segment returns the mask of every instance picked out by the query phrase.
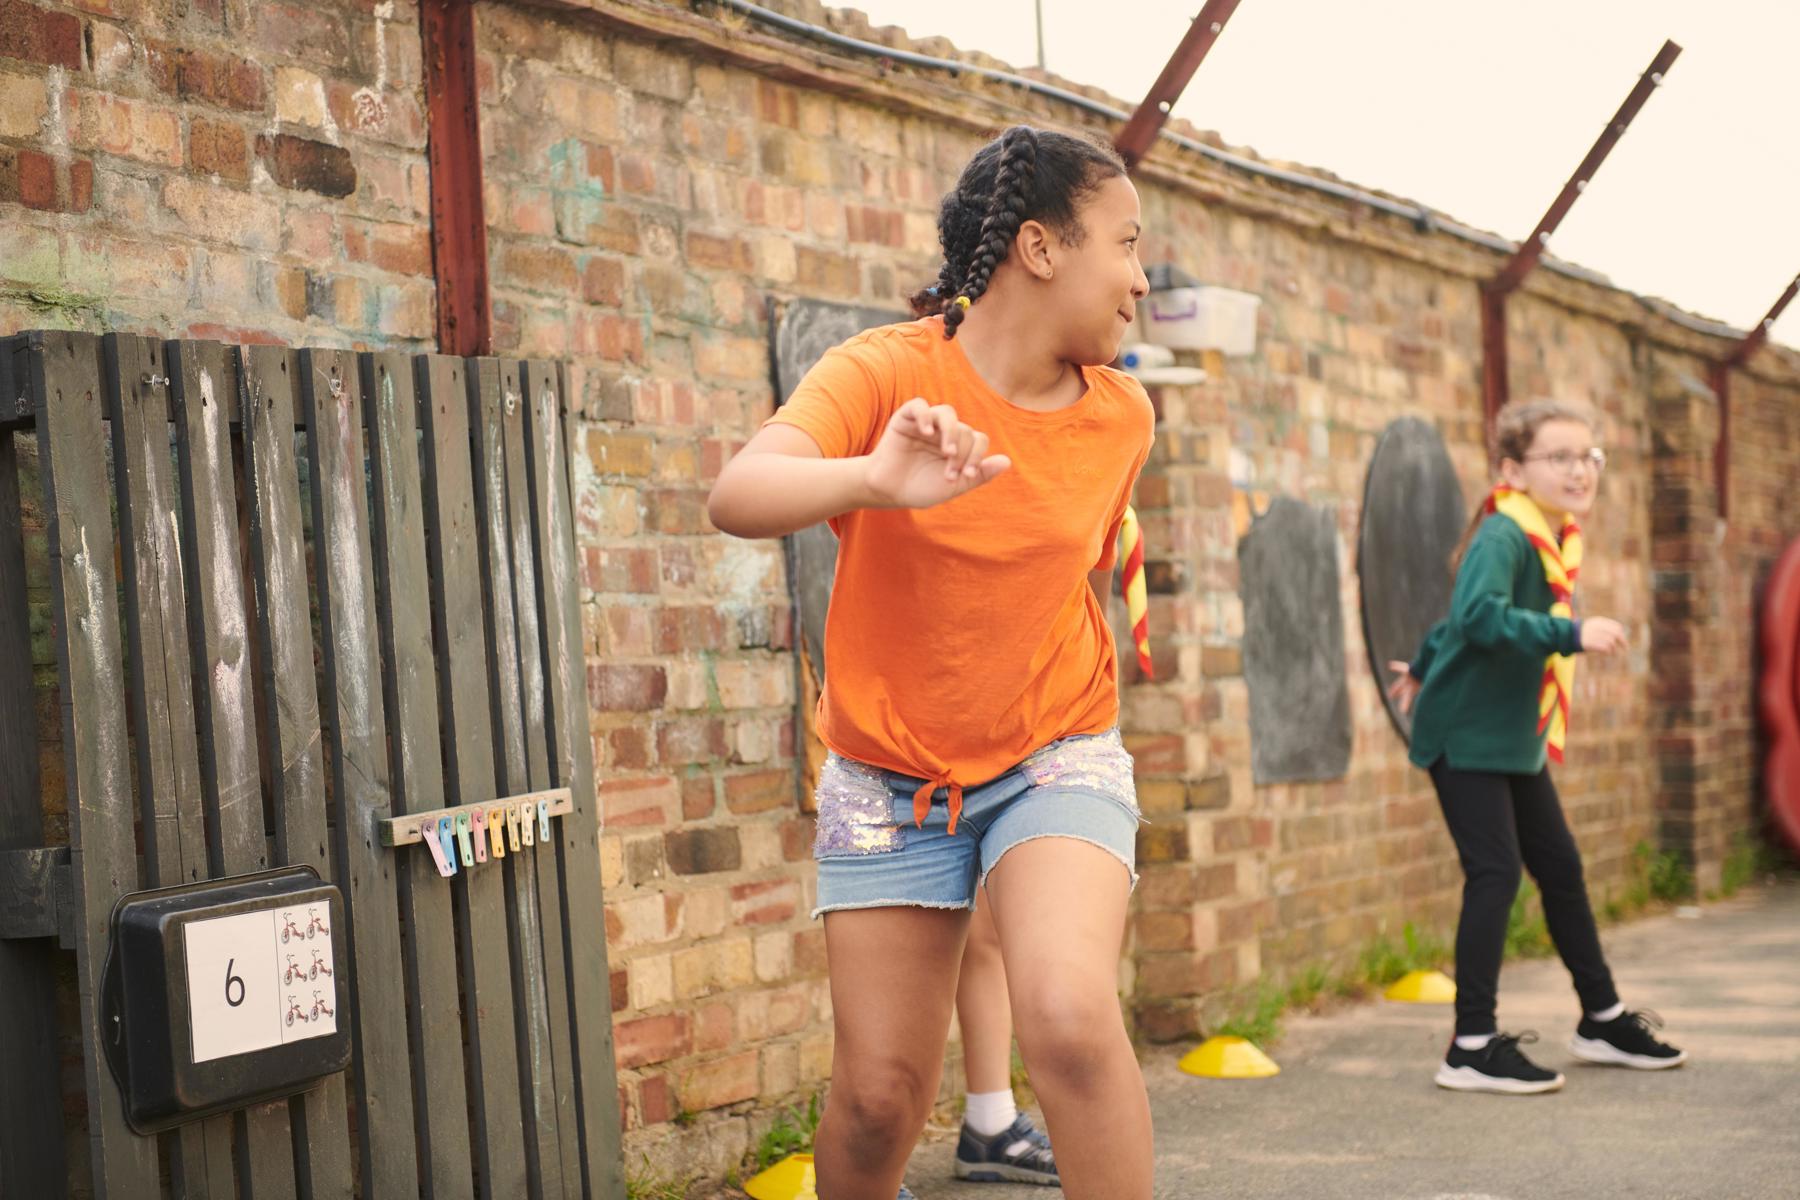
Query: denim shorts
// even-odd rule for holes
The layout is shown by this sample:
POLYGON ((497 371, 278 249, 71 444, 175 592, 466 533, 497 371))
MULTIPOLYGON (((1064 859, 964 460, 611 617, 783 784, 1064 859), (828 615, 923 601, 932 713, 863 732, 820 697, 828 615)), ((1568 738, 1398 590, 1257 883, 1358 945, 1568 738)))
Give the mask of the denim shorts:
POLYGON ((950 833, 947 789, 937 790, 921 827, 914 820, 914 795, 926 782, 830 754, 820 772, 814 856, 818 864, 817 916, 827 911, 880 907, 918 907, 973 910, 977 890, 1008 849, 1038 837, 1070 837, 1100 846, 1123 864, 1134 888, 1136 831, 1142 819, 1136 799, 1132 760, 1116 729, 1101 734, 1072 736, 1049 744, 997 778, 966 790, 956 832, 950 833))

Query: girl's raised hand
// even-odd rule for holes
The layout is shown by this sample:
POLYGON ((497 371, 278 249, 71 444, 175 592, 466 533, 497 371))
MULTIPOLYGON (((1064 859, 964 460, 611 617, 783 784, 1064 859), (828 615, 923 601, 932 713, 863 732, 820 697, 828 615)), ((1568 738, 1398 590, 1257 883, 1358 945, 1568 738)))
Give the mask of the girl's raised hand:
POLYGON ((960 421, 951 405, 932 406, 922 398, 911 399, 897 410, 867 461, 867 488, 880 506, 922 508, 941 504, 994 479, 1011 467, 1010 459, 1004 455, 987 455, 989 437, 960 421))
POLYGON ((1388 668, 1396 677, 1389 685, 1387 693, 1402 715, 1409 713, 1422 686, 1421 682, 1412 674, 1410 664, 1404 661, 1395 660, 1388 663, 1388 668))

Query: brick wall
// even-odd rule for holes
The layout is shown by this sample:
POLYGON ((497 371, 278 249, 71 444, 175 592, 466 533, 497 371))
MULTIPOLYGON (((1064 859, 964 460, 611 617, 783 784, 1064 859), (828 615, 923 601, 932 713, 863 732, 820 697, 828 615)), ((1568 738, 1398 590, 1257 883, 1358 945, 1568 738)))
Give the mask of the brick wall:
MULTIPOLYGON (((771 410, 767 299, 801 297, 887 305, 934 272, 936 200, 989 131, 1021 117, 1082 126, 1080 113, 989 85, 901 71, 649 0, 571 0, 552 6, 478 5, 477 41, 496 352, 565 358, 579 402, 577 515, 592 731, 604 805, 605 914, 630 1155, 712 1171, 734 1162, 776 1105, 820 1089, 830 1069, 830 1007, 820 926, 811 921, 810 819, 797 802, 790 612, 779 547, 721 538, 705 522, 704 495, 724 462, 771 410)), ((1255 179, 1163 147, 1138 174, 1149 225, 1144 255, 1263 297, 1258 355, 1215 363, 1207 385, 1158 389, 1159 443, 1137 499, 1147 532, 1156 682, 1128 676, 1123 713, 1148 817, 1124 980, 1137 1027, 1151 1038, 1191 1034, 1241 985, 1354 949, 1405 920, 1448 929, 1460 879, 1429 788, 1388 723, 1361 640, 1354 553, 1364 472, 1378 434, 1396 416, 1425 415, 1442 429, 1471 503, 1485 487, 1476 282, 1498 268, 1495 254, 1344 202, 1255 179), (1294 496, 1332 512, 1338 528, 1354 755, 1342 780, 1258 788, 1251 780, 1236 541, 1254 493, 1294 496)), ((418 16, 408 3, 76 5, 0 0, 0 333, 52 324, 331 345, 420 347, 434 330, 418 16)), ((1800 518, 1785 484, 1800 457, 1800 354, 1770 349, 1738 375, 1733 520, 1720 534, 1708 474, 1717 421, 1701 360, 1724 349, 1623 293, 1540 270, 1510 308, 1514 394, 1567 394, 1600 408, 1613 461, 1591 529, 1582 605, 1625 621, 1636 639, 1626 659, 1582 665, 1565 795, 1598 894, 1622 887, 1638 841, 1677 847, 1710 879, 1734 838, 1754 829, 1753 609, 1756 585, 1800 518)), ((839 29, 898 44, 853 14, 835 14, 839 29)))

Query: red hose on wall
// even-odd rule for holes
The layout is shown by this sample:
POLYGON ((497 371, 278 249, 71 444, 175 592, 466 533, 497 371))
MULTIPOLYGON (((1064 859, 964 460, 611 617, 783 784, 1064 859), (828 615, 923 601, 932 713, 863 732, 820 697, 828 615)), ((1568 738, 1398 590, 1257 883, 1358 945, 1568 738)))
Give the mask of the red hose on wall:
POLYGON ((1793 852, 1800 856, 1800 538, 1789 545, 1772 570, 1765 596, 1760 629, 1762 667, 1758 684, 1759 710, 1768 741, 1764 783, 1773 825, 1793 852))

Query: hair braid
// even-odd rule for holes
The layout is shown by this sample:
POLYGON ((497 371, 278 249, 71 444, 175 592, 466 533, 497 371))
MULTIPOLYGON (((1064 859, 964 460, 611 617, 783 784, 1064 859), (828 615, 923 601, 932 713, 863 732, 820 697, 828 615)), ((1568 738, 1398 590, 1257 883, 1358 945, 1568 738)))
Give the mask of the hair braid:
POLYGON ((983 218, 973 257, 961 286, 960 295, 944 313, 946 337, 953 337, 968 309, 960 300, 966 297, 969 306, 978 301, 988 288, 994 269, 1004 260, 1029 208, 1029 194, 1035 177, 1038 142, 1036 130, 1024 125, 1011 127, 1002 135, 1000 161, 988 210, 983 218))

